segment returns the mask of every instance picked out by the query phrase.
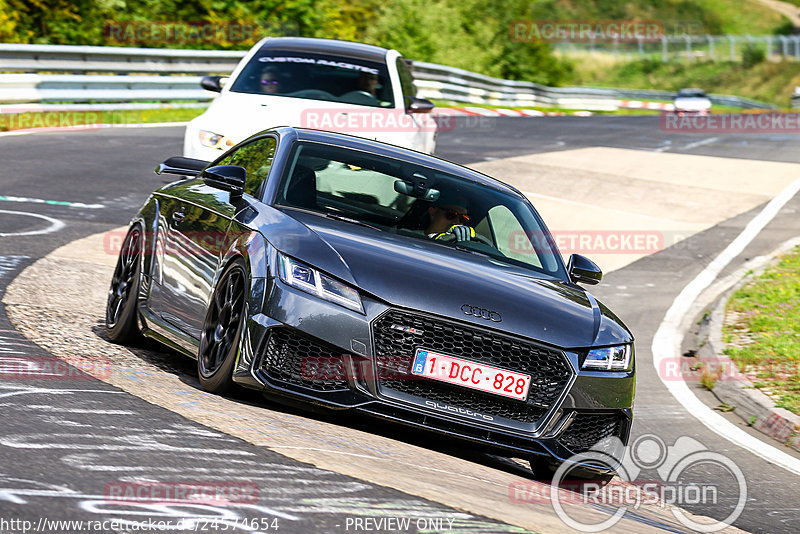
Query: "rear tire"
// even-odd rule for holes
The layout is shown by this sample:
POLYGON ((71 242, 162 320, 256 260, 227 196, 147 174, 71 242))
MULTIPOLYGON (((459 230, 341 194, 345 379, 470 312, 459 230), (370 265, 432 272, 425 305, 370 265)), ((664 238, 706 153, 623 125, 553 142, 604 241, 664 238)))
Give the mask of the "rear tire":
POLYGON ((109 290, 105 319, 106 333, 111 341, 122 344, 128 344, 141 339, 141 333, 139 329, 137 305, 138 295, 141 282, 142 254, 144 243, 142 228, 138 224, 131 227, 122 245, 109 290))
POLYGON ((239 348, 239 341, 245 320, 247 276, 244 261, 237 258, 224 272, 214 290, 203 325, 197 361, 198 377, 202 388, 207 391, 219 394, 227 392, 235 385, 232 379, 233 368, 239 348))

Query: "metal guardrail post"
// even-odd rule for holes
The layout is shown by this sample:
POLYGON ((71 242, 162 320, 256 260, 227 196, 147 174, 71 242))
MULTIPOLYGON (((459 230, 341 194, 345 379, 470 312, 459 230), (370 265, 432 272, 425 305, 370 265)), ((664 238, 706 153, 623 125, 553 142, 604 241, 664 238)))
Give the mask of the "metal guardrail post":
POLYGON ((708 42, 709 48, 709 57, 712 61, 713 60, 715 59, 714 46, 714 40, 712 36, 710 35, 705 35, 706 38, 708 42))
POLYGON ((729 39, 730 43, 730 59, 731 63, 736 61, 735 56, 735 41, 733 36, 729 35, 726 37, 729 39))
POLYGON ((662 45, 662 62, 666 63, 667 61, 668 63, 668 39, 666 35, 662 35, 661 37, 662 45))
POLYGON ((691 38, 688 34, 684 34, 684 38, 686 45, 686 54, 687 60, 693 60, 692 55, 691 38))

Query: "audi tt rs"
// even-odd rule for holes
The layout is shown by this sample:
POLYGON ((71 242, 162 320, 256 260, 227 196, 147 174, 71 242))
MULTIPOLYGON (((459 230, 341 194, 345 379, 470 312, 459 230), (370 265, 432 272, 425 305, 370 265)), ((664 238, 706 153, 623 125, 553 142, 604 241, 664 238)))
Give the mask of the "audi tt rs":
POLYGON ((628 442, 635 388, 634 338, 622 321, 579 284, 597 284, 603 275, 590 259, 573 254, 565 264, 548 229, 529 200, 511 186, 467 168, 414 151, 341 134, 285 127, 264 131, 240 143, 212 162, 173 156, 155 169, 181 178, 153 192, 133 219, 122 246, 109 291, 106 319, 107 335, 116 342, 131 342, 144 334, 196 359, 199 382, 207 391, 223 393, 236 385, 256 389, 273 398, 359 412, 455 438, 503 454, 519 455, 554 465, 608 438, 628 442))

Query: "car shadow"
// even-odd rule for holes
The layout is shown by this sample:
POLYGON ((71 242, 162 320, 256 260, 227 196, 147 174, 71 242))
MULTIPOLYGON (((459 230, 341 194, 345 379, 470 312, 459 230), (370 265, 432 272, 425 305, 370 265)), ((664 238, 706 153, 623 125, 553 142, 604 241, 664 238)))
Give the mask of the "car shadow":
MULTIPOLYGON (((358 412, 326 409, 319 407, 301 408, 291 403, 266 397, 258 391, 244 388, 237 388, 223 397, 257 408, 264 408, 290 415, 349 428, 444 454, 523 478, 549 482, 548 472, 534 473, 526 459, 499 456, 492 454, 470 442, 443 438, 438 434, 400 424, 387 422, 358 412)), ((149 338, 142 338, 135 344, 125 346, 132 355, 164 372, 174 375, 184 384, 199 391, 203 391, 197 378, 196 361, 149 338)), ((103 321, 99 321, 91 330, 97 337, 107 343, 112 343, 106 334, 103 321)))

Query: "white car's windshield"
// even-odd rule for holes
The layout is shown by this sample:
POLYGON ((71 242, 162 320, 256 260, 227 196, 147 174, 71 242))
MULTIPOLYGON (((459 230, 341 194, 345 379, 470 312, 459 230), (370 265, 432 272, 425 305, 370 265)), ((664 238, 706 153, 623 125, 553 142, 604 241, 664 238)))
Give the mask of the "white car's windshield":
POLYGON ((276 204, 309 210, 334 218, 368 226, 411 238, 433 241, 469 252, 482 254, 511 265, 555 276, 562 275, 557 249, 550 235, 536 213, 521 199, 500 189, 481 184, 438 170, 399 160, 339 147, 301 141, 294 150, 289 167, 279 187, 276 204), (460 237, 451 229, 455 226, 465 227, 460 237))
POLYGON ((260 52, 251 59, 233 83, 230 90, 234 92, 269 95, 352 104, 373 107, 394 108, 393 95, 386 65, 375 62, 310 53, 269 49, 260 52))

